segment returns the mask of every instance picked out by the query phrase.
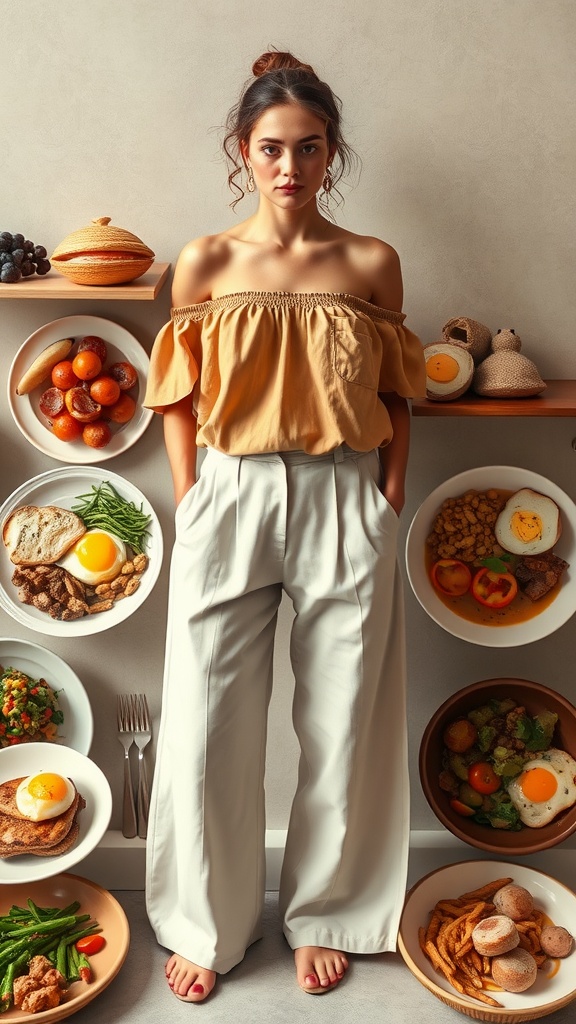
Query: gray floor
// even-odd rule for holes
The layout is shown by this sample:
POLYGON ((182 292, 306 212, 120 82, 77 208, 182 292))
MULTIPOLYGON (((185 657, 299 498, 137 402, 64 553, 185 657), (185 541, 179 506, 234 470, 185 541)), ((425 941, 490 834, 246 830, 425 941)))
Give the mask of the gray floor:
MULTIPOLYGON (((301 1021, 328 1022, 332 1024, 367 1024, 385 1022, 432 1022, 436 1024, 455 1024, 468 1018, 443 1003, 422 987, 409 971, 399 955, 393 954, 354 958, 346 978, 335 992, 315 997, 301 992, 295 982, 292 955, 281 935, 277 917, 276 894, 270 894, 267 900, 264 938, 249 950, 243 962, 220 981, 214 993, 205 1004, 193 1005, 180 1002, 168 991, 163 974, 166 952, 157 946, 146 917, 142 891, 114 892, 126 912, 131 926, 131 943, 127 959, 117 977, 91 1004, 74 1014, 74 1024, 157 1024, 164 1021, 181 1022, 202 1019, 203 1024, 281 1024, 296 1024, 301 1021)), ((576 1002, 546 1017, 549 1024, 574 1024, 576 1002)))

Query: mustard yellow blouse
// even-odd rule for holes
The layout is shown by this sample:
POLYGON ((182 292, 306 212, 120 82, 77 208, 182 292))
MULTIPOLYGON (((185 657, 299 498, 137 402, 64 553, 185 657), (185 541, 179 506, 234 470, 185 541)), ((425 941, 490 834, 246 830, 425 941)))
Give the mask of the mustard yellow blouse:
POLYGON ((404 314, 388 311, 351 295, 338 293, 242 292, 171 310, 171 320, 160 330, 153 348, 144 405, 159 412, 190 394, 198 422, 197 443, 232 455, 297 450, 319 455, 345 442, 355 450, 364 451, 387 443, 392 435, 391 420, 377 392, 394 392, 407 398, 425 395, 425 371, 422 347, 417 337, 403 326, 404 314))

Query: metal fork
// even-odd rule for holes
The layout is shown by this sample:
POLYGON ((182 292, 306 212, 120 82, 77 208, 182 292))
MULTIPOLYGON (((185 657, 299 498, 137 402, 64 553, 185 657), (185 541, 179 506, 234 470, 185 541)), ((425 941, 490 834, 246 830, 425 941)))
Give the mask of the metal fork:
POLYGON ((125 837, 132 838, 137 835, 137 828, 136 813, 129 755, 129 751, 134 741, 134 737, 130 703, 127 695, 119 694, 117 698, 117 718, 118 738, 124 749, 124 781, 122 827, 122 832, 125 837))
POLYGON ((151 739, 151 729, 150 716, 146 696, 142 694, 133 694, 132 699, 132 719, 134 730, 134 740, 139 750, 138 761, 138 836, 146 839, 149 809, 149 791, 146 766, 144 755, 144 749, 151 739))

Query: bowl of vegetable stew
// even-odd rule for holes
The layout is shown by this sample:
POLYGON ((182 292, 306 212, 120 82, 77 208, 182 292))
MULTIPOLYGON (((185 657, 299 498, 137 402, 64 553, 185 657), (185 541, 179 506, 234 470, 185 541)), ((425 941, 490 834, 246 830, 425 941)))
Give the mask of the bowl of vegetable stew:
MULTIPOLYGON (((516 798, 519 782, 532 763, 547 762, 549 748, 565 752, 571 759, 576 759, 576 708, 562 695, 541 683, 515 678, 492 678, 470 684, 452 695, 437 709, 424 730, 419 753, 420 782, 427 800, 439 821, 458 838, 476 848, 506 857, 533 854, 561 843, 576 830, 576 802, 561 811, 545 824, 535 827, 523 824, 510 797, 510 785, 516 798)), ((560 792, 575 786, 570 761, 565 785, 560 785, 560 792)))

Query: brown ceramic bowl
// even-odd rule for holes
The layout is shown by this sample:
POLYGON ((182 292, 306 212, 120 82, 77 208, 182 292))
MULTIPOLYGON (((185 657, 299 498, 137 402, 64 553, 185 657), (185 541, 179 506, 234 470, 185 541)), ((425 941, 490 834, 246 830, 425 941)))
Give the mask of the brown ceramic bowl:
POLYGON ((501 699, 509 697, 525 707, 529 714, 534 715, 544 710, 555 711, 559 715, 553 738, 553 746, 563 749, 576 759, 576 708, 561 694, 541 684, 517 678, 493 678, 473 683, 450 696, 437 710, 425 729, 420 746, 419 765, 421 785, 430 806, 441 823, 458 838, 476 848, 505 857, 532 854, 554 846, 562 842, 576 830, 576 804, 561 813, 550 823, 540 828, 523 826, 520 831, 506 831, 477 823, 472 818, 460 815, 450 806, 450 795, 439 787, 439 776, 442 769, 443 735, 446 726, 487 702, 491 698, 501 699))

